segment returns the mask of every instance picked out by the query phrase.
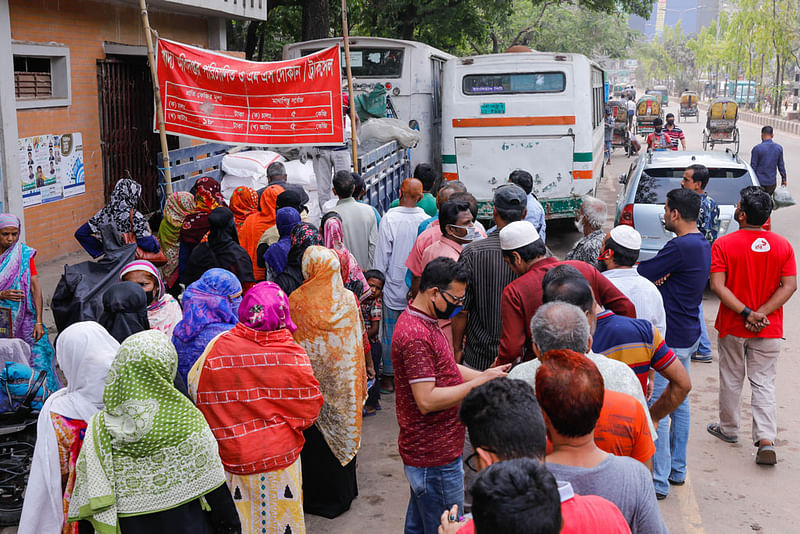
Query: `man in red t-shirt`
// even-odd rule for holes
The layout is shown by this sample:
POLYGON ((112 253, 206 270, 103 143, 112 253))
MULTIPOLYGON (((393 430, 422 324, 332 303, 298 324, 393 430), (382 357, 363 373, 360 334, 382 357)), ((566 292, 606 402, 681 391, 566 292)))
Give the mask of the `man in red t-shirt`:
POLYGON ((646 143, 649 149, 656 151, 672 150, 672 140, 669 132, 663 129, 663 121, 659 117, 653 120, 654 131, 647 136, 646 143))
POLYGON ((391 343, 391 357, 395 372, 396 412, 399 428, 398 446, 411 492, 404 530, 405 534, 425 534, 437 531, 442 511, 456 505, 463 507, 464 487, 461 456, 465 439, 465 429, 458 419, 458 406, 471 389, 497 377, 506 375, 510 365, 494 368, 481 372, 456 364, 451 346, 439 325, 439 319, 449 319, 459 312, 463 303, 469 274, 466 267, 449 258, 442 257, 431 260, 422 272, 418 293, 413 301, 398 318, 391 343))
POLYGON ((722 440, 731 443, 738 442, 741 390, 746 373, 750 381, 752 413, 752 440, 757 447, 756 464, 775 465, 777 460, 774 443, 777 432, 775 385, 777 359, 781 351, 782 325, 783 319, 782 308, 797 288, 795 256, 789 241, 779 235, 762 229, 772 210, 772 198, 757 186, 743 188, 734 216, 741 230, 720 238, 712 245, 711 287, 721 301, 715 325, 719 333, 719 423, 708 424, 707 431, 722 440))

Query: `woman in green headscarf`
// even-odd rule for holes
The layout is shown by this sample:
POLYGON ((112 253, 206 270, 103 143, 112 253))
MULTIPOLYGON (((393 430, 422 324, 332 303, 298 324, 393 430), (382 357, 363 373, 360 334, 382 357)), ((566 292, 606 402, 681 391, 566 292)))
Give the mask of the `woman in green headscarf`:
POLYGON ((105 408, 92 417, 77 463, 77 477, 68 515, 70 521, 89 520, 98 534, 222 534, 241 532, 240 522, 225 480, 225 474, 218 452, 217 442, 203 416, 191 402, 174 388, 173 383, 177 368, 177 353, 167 337, 161 332, 151 330, 134 334, 125 340, 108 373, 103 397, 105 408))

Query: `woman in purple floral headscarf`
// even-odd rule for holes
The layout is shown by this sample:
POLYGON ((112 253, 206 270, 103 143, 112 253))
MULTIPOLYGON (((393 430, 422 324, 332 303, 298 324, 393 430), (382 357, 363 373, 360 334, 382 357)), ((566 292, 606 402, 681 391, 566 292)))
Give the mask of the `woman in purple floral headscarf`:
POLYGON ((224 269, 214 268, 209 270, 198 280, 187 287, 183 294, 183 318, 174 329, 172 341, 178 351, 178 373, 186 383, 189 371, 211 341, 219 334, 229 330, 237 324, 239 307, 242 297, 242 285, 234 274, 224 269))
POLYGON ((55 391, 61 387, 55 368, 53 348, 49 341, 46 329, 43 324, 43 302, 42 293, 34 260, 37 251, 18 240, 21 224, 18 216, 11 214, 0 214, 0 306, 11 310, 11 324, 6 325, 6 319, 0 316, 1 327, 10 328, 13 337, 22 339, 30 345, 32 354, 30 366, 38 371, 43 370, 47 372, 47 386, 50 391, 55 391))
POLYGON ((304 279, 302 271, 302 261, 304 252, 309 246, 316 245, 322 245, 322 238, 315 226, 309 223, 301 222, 295 225, 291 232, 291 244, 286 265, 282 272, 274 278, 274 282, 280 286, 288 296, 303 283, 304 279))

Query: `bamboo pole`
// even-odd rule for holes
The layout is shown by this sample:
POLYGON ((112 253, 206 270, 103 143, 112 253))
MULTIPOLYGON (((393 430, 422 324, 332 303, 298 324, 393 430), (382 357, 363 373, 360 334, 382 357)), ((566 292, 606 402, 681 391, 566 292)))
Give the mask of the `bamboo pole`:
POLYGON ((151 30, 147 8, 146 0, 139 0, 143 27, 147 46, 148 56, 153 83, 154 95, 156 103, 157 119, 159 129, 163 160, 163 169, 165 180, 166 196, 172 195, 172 188, 169 156, 167 139, 165 129, 165 122, 161 99, 157 73, 157 64, 155 60, 155 56, 151 30))
POLYGON ((351 133, 352 154, 353 166, 356 172, 359 172, 357 145, 356 116, 356 106, 354 97, 352 76, 350 56, 349 39, 349 32, 347 18, 347 0, 341 0, 342 22, 345 57, 347 81, 348 81, 348 90, 350 105, 351 133))

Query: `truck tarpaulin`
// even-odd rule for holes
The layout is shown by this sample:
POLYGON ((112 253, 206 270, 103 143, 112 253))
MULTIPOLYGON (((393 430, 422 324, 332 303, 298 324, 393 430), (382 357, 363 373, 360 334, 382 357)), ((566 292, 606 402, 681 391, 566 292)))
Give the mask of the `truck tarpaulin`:
POLYGON ((275 62, 251 62, 164 39, 158 39, 157 70, 167 133, 232 144, 280 146, 285 145, 335 145, 344 143, 341 90, 341 73, 339 49, 335 46, 298 59, 275 62))

